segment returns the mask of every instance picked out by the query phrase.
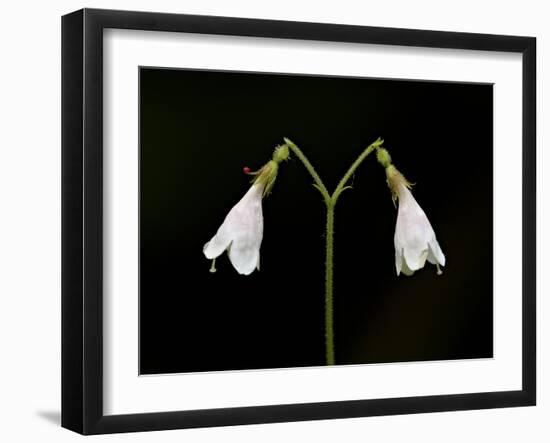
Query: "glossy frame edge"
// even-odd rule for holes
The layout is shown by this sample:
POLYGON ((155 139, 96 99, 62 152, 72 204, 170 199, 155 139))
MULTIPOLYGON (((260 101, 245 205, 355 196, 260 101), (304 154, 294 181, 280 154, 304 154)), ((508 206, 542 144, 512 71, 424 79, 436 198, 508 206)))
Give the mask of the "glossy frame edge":
POLYGON ((524 37, 299 22, 91 9, 82 9, 62 17, 62 339, 62 426, 82 434, 98 434, 342 418, 525 406, 536 405, 536 38, 524 37), (102 211, 103 66, 102 37, 104 28, 111 28, 311 40, 510 52, 521 53, 523 70, 522 125, 523 180, 522 353, 522 390, 512 391, 279 405, 104 416, 103 412, 102 281, 103 250, 102 211))

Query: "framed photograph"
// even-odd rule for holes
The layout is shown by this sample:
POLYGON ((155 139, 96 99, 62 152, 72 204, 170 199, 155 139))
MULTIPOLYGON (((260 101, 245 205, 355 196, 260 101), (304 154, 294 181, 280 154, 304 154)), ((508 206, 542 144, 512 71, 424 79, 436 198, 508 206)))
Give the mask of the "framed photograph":
POLYGON ((536 405, 536 324, 535 38, 251 19, 85 9, 62 17, 62 255, 62 426, 83 434, 92 434, 536 405))

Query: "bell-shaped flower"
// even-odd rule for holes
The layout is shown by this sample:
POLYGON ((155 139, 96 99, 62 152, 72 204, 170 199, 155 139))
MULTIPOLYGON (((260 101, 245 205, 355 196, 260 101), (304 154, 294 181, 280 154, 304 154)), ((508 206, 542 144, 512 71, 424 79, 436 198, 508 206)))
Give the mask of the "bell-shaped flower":
POLYGON ((242 198, 228 213, 218 230, 211 240, 204 245, 203 252, 206 258, 213 260, 211 272, 215 272, 215 259, 221 255, 224 251, 228 251, 230 261, 239 274, 248 275, 260 267, 260 248, 263 237, 263 223, 262 200, 271 191, 277 175, 279 162, 288 159, 288 147, 284 145, 274 150, 273 159, 258 171, 251 174, 256 176, 252 185, 242 198))
POLYGON ((264 191, 264 186, 260 183, 254 183, 243 197, 230 211, 214 236, 203 248, 204 255, 209 259, 215 259, 227 250, 230 260, 234 267, 240 274, 248 275, 260 267, 260 248, 263 236, 262 196, 264 191))
POLYGON ((440 247, 433 229, 425 213, 415 199, 410 191, 411 185, 391 163, 386 169, 388 184, 392 192, 394 200, 398 199, 398 212, 394 239, 395 251, 395 261, 397 276, 401 273, 411 276, 415 271, 424 267, 426 260, 435 265, 438 275, 442 273, 440 266, 445 266, 445 257, 440 247))

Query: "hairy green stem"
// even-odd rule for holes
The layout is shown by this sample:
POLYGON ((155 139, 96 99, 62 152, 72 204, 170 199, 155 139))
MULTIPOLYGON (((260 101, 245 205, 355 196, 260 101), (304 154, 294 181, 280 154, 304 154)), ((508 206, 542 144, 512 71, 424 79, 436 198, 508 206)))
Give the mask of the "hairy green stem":
POLYGON ((312 177, 314 181, 314 185, 321 193, 323 197, 326 204, 328 205, 331 198, 330 194, 312 165, 307 158, 303 153, 290 139, 284 138, 285 142, 293 152, 303 164, 312 177))
POLYGON ((326 245, 325 290, 325 341, 326 363, 328 365, 335 365, 334 337, 333 292, 333 256, 334 234, 334 204, 327 205, 326 236, 326 245))
POLYGON ((328 191, 317 172, 302 151, 289 139, 285 138, 285 143, 293 152, 303 164, 314 180, 314 186, 322 195, 327 208, 326 231, 325 235, 326 245, 325 278, 325 339, 326 365, 335 365, 334 334, 333 280, 334 264, 333 266, 334 246, 334 215, 336 202, 343 191, 352 186, 345 186, 353 174, 367 156, 382 145, 383 141, 379 138, 365 149, 348 170, 331 196, 328 191))
POLYGON ((348 170, 340 181, 337 187, 332 196, 335 201, 334 202, 335 204, 342 191, 346 189, 346 184, 356 170, 369 154, 382 145, 383 141, 380 137, 378 139, 366 148, 355 161, 348 170))

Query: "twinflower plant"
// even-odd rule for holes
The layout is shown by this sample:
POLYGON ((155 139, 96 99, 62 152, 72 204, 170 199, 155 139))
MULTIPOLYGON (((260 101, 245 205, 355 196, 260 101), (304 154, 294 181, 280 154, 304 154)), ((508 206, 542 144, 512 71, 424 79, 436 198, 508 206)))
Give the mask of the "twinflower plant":
POLYGON ((256 172, 244 171, 254 176, 251 187, 244 196, 229 212, 215 235, 205 245, 203 251, 205 256, 212 261, 211 272, 216 272, 215 259, 226 251, 233 266, 241 274, 248 275, 260 267, 260 248, 263 236, 262 200, 272 190, 281 162, 289 159, 290 152, 301 162, 313 179, 313 185, 320 193, 326 208, 325 249, 325 353, 327 365, 335 365, 333 295, 334 277, 334 237, 336 204, 343 191, 353 188, 348 183, 358 168, 369 155, 376 151, 378 162, 385 168, 387 180, 394 202, 398 201, 398 212, 394 239, 395 251, 395 264, 398 277, 402 273, 409 276, 424 266, 427 261, 437 266, 437 274, 441 273, 440 266, 445 266, 445 259, 429 220, 410 192, 411 185, 392 163, 389 153, 383 146, 383 140, 379 138, 364 149, 342 178, 332 193, 328 191, 316 170, 299 147, 288 138, 284 138, 284 144, 275 149, 272 159, 256 172))

